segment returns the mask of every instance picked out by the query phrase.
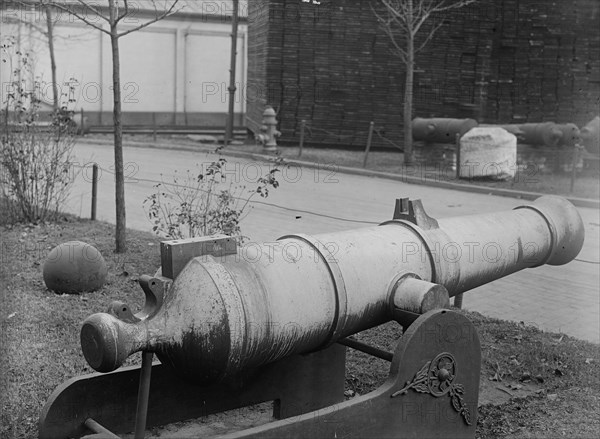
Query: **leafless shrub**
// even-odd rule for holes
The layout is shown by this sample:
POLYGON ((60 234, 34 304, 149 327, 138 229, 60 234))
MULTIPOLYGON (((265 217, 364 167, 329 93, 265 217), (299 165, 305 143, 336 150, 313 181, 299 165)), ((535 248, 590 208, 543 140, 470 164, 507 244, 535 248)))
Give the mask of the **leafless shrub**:
MULTIPOLYGON (((68 196, 73 180, 73 162, 72 151, 74 144, 74 126, 67 107, 72 103, 68 95, 61 97, 64 102, 59 109, 51 112, 49 117, 43 118, 41 108, 44 103, 40 99, 39 81, 34 78, 34 71, 29 54, 19 50, 13 38, 8 37, 1 43, 2 61, 10 72, 10 80, 3 83, 4 93, 0 116, 2 131, 0 138, 0 197, 4 198, 3 207, 9 211, 3 215, 17 221, 39 222, 53 219, 68 196)), ((75 84, 71 83, 70 95, 75 84)))

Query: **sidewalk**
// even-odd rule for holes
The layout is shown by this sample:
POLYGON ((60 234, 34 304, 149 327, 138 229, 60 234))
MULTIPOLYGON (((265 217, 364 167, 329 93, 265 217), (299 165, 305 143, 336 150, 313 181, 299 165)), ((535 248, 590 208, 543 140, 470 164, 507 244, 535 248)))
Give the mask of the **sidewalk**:
MULTIPOLYGON (((343 173, 382 178, 408 183, 463 191, 467 192, 511 197, 526 200, 535 200, 546 193, 480 185, 460 181, 453 178, 441 178, 431 175, 424 169, 420 175, 411 175, 379 171, 354 167, 335 165, 336 171, 343 173)), ((155 148, 172 150, 213 152, 221 145, 208 143, 202 143, 184 139, 167 142, 163 141, 153 142, 123 141, 127 147, 155 148)), ((274 160, 275 155, 262 152, 258 148, 252 145, 242 145, 233 144, 219 150, 221 155, 256 161, 270 162, 274 160)), ((567 195, 560 195, 578 207, 600 208, 600 200, 567 195)), ((285 163, 294 166, 313 169, 322 169, 325 164, 285 157, 285 163)), ((102 139, 89 139, 84 137, 79 140, 85 143, 99 143, 112 144, 112 138, 102 139)))

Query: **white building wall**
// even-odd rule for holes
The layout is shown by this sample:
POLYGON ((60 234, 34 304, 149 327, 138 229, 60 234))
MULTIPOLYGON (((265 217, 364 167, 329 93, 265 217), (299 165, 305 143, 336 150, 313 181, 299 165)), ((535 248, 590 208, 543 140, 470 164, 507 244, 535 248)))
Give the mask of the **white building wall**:
MULTIPOLYGON (((102 43, 99 31, 92 31, 83 24, 77 23, 73 24, 63 24, 55 27, 55 55, 57 70, 57 83, 62 101, 68 94, 73 83, 75 103, 69 108, 78 109, 83 108, 87 111, 100 111, 102 107, 102 101, 105 97, 106 92, 103 88, 101 72, 101 56, 102 43)), ((36 67, 43 84, 43 99, 47 102, 52 102, 51 74, 49 54, 46 46, 37 53, 36 67)))
MULTIPOLYGON (((169 28, 158 25, 156 27, 144 29, 130 34, 120 39, 122 100, 123 111, 175 112, 176 90, 176 28, 169 28)), ((112 68, 109 37, 105 36, 105 49, 104 78, 111 78, 112 68)))
MULTIPOLYGON (((211 126, 223 126, 228 108, 228 93, 231 35, 231 21, 222 18, 214 19, 186 14, 170 17, 119 39, 121 71, 122 106, 125 124, 150 124, 154 119, 159 124, 183 124, 211 126)), ((75 20, 59 16, 55 26, 55 48, 58 87, 64 95, 69 92, 70 84, 75 86, 74 103, 69 107, 78 112, 82 107, 93 124, 111 124, 113 103, 111 46, 109 36, 75 20)), ((29 31, 30 27, 7 20, 11 15, 5 11, 2 15, 2 39, 9 35, 20 38, 20 43, 34 54, 35 68, 43 98, 49 104, 52 100, 50 63, 46 40, 37 33, 29 31)), ((243 121, 246 68, 246 22, 241 22, 238 29, 235 112, 238 125, 243 121)), ((120 30, 125 30, 145 20, 140 16, 123 23, 120 30)), ((10 81, 5 62, 1 64, 2 82, 10 81)), ((40 28, 45 27, 44 17, 40 15, 31 21, 40 28)))
MULTIPOLYGON (((188 111, 197 112, 213 112, 226 111, 229 97, 229 70, 230 60, 220 54, 230 52, 231 38, 228 32, 210 31, 194 31, 187 33, 185 41, 185 57, 186 61, 185 74, 186 78, 185 85, 185 106, 188 111)), ((236 73, 236 89, 235 102, 236 111, 244 112, 244 101, 239 97, 243 94, 245 87, 244 81, 245 75, 245 70, 237 68, 236 73)), ((245 66, 245 40, 242 35, 237 42, 238 51, 237 56, 237 66, 245 66)))

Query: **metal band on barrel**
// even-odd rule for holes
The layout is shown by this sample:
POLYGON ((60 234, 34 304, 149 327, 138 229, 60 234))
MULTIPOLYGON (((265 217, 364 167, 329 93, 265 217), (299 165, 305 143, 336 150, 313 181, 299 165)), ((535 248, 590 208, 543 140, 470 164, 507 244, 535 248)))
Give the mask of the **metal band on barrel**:
POLYGON ((339 267, 333 255, 329 252, 326 246, 322 244, 319 240, 305 234, 284 235, 277 240, 290 239, 296 239, 304 242, 312 247, 324 262, 328 270, 334 286, 335 292, 335 310, 334 321, 328 334, 325 346, 332 344, 339 338, 345 326, 345 318, 347 315, 347 294, 343 277, 339 267), (340 317, 344 317, 343 322, 340 317))
POLYGON ((429 239, 418 226, 413 223, 409 221, 403 220, 397 220, 391 219, 378 225, 381 226, 392 224, 403 226, 410 229, 412 231, 419 237, 427 252, 430 263, 432 273, 431 280, 432 283, 439 283, 442 281, 438 272, 439 271, 433 255, 430 249, 434 247, 429 239))
POLYGON ((512 210, 525 209, 529 209, 533 210, 539 214, 543 218, 547 225, 550 233, 550 249, 546 256, 542 260, 541 262, 531 267, 537 267, 545 264, 551 258, 554 253, 557 240, 557 234, 556 227, 548 216, 542 210, 537 207, 533 205, 524 205, 522 206, 517 206, 512 210))

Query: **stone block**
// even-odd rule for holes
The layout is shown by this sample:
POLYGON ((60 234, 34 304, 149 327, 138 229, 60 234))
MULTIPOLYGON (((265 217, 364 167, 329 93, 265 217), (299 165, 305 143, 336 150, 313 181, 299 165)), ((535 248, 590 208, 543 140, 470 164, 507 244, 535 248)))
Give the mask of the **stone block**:
POLYGON ((476 178, 498 180, 506 180, 515 177, 517 156, 517 137, 500 127, 475 127, 466 133, 460 140, 460 158, 459 163, 460 169, 459 174, 460 178, 471 179, 476 178))
POLYGON ((589 153, 595 154, 599 154, 600 150, 600 117, 596 115, 596 117, 586 124, 581 130, 581 137, 584 145, 586 149, 589 153))

